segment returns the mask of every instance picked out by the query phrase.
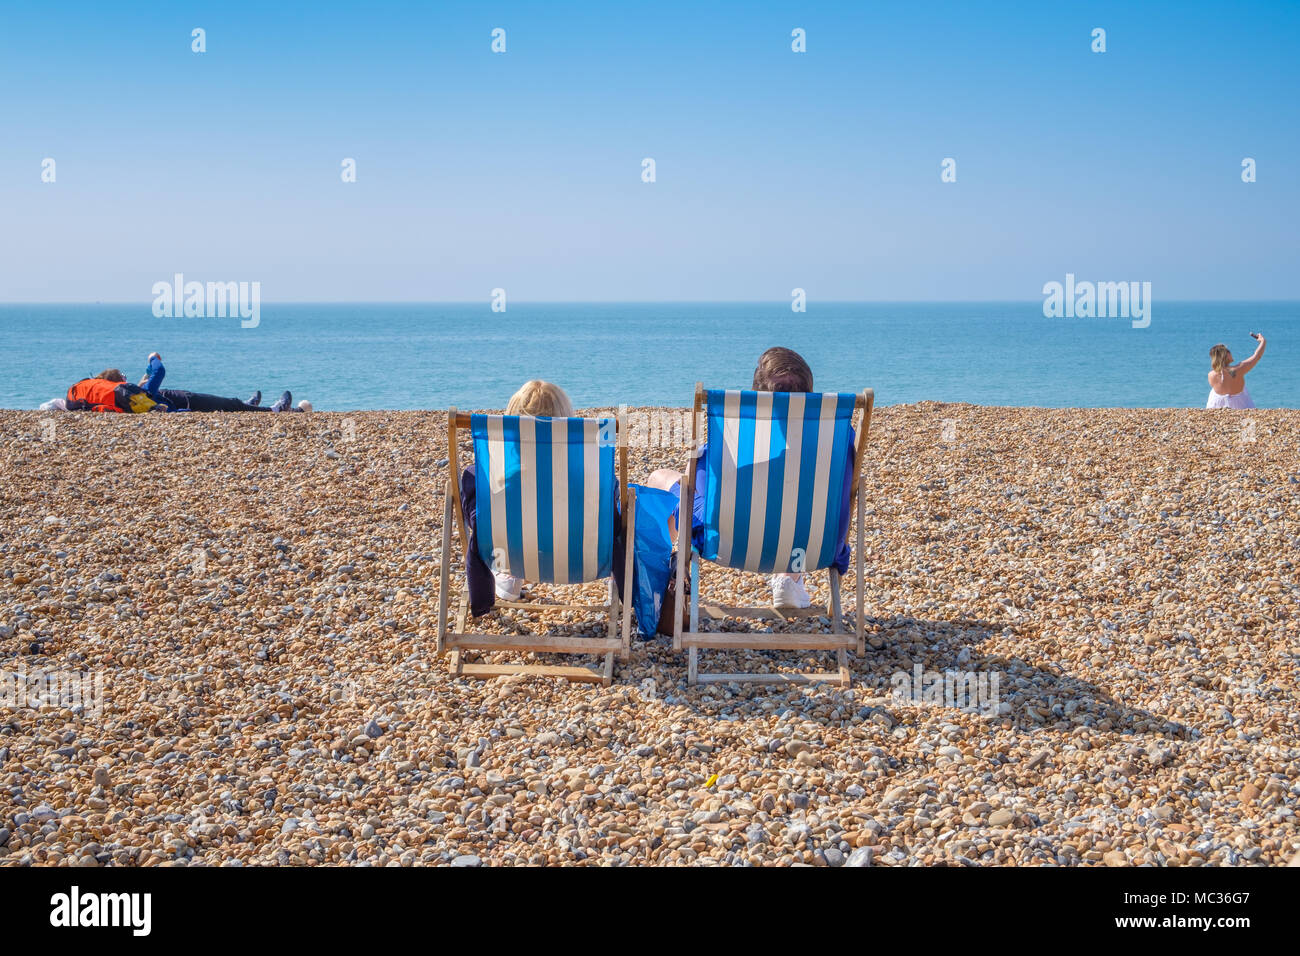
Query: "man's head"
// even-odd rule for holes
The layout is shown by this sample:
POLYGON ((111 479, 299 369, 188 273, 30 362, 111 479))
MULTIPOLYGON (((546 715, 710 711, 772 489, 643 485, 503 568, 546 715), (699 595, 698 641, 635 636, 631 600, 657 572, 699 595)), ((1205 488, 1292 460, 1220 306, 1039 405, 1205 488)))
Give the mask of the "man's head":
POLYGON ((754 373, 752 388, 757 391, 782 392, 813 392, 813 375, 806 361, 795 351, 782 347, 773 347, 765 351, 760 357, 754 373))
POLYGON ((121 383, 127 380, 121 371, 115 368, 111 368, 105 370, 99 374, 96 378, 107 381, 121 383))

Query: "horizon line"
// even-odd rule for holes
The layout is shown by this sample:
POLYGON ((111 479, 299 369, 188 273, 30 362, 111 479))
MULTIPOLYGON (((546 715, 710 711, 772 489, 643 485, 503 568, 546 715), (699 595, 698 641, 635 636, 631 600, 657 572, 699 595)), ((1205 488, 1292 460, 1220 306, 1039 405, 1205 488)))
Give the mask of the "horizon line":
MULTIPOLYGON (((670 304, 749 305, 790 305, 789 298, 774 299, 517 299, 512 304, 535 305, 666 305, 670 304)), ((261 305, 491 305, 491 297, 481 299, 334 299, 326 300, 304 299, 260 300, 261 305)), ((830 299, 811 299, 810 303, 866 305, 989 304, 1042 305, 1042 298, 1022 299, 985 298, 975 299, 830 299)), ((121 306, 152 306, 152 299, 136 300, 0 300, 0 306, 102 305, 121 306)), ((1172 298, 1161 300, 1167 303, 1259 303, 1300 304, 1300 298, 1203 297, 1199 298, 1172 298)))

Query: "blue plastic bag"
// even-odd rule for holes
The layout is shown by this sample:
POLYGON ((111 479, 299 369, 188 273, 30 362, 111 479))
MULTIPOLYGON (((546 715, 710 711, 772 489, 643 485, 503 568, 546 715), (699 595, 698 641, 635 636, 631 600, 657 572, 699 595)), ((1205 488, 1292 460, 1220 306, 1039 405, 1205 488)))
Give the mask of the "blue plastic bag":
POLYGON ((678 496, 671 492, 630 483, 636 502, 633 574, 633 609, 641 635, 647 639, 655 636, 669 579, 673 544, 668 531, 667 522, 678 503, 678 496))

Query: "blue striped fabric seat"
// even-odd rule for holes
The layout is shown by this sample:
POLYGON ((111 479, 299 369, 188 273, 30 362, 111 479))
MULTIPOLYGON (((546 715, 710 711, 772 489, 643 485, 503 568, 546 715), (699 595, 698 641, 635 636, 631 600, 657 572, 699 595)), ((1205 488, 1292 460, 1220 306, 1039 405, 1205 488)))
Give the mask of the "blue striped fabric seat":
POLYGON ((489 567, 535 582, 563 584, 580 583, 607 577, 612 573, 617 489, 615 478, 615 424, 613 419, 552 418, 477 414, 470 417, 474 447, 477 506, 477 540, 480 555, 489 567))
POLYGON ((700 556, 729 567, 762 573, 812 571, 831 566, 847 525, 848 489, 853 454, 852 421, 857 396, 851 393, 781 393, 731 390, 707 390, 707 443, 704 484, 704 546, 700 556))

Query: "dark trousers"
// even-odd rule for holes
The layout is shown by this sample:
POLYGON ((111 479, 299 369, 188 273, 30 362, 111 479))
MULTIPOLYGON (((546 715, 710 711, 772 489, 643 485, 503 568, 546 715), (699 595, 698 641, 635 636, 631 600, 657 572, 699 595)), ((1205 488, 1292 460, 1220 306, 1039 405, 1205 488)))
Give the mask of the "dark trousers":
POLYGON ((253 406, 235 398, 229 398, 201 393, 196 393, 183 390, 162 388, 158 390, 160 397, 172 410, 185 409, 196 412, 272 411, 270 407, 253 406))
MULTIPOLYGON (((489 613, 495 605, 495 578, 490 568, 480 555, 477 536, 476 507, 476 485, 474 468, 465 468, 461 475, 461 504, 469 540, 466 556, 466 572, 471 614, 476 617, 489 613)), ((613 574, 621 599, 624 592, 624 571, 625 537, 620 520, 614 520, 613 574)))

